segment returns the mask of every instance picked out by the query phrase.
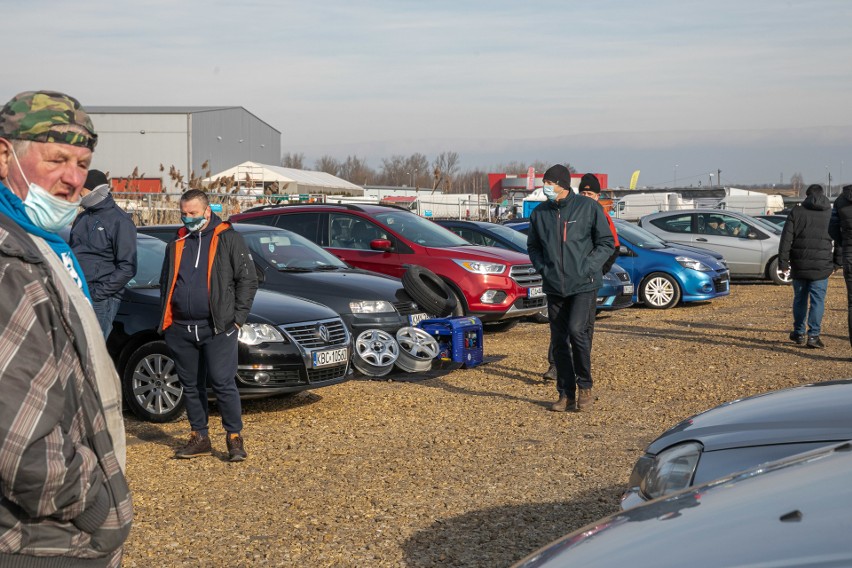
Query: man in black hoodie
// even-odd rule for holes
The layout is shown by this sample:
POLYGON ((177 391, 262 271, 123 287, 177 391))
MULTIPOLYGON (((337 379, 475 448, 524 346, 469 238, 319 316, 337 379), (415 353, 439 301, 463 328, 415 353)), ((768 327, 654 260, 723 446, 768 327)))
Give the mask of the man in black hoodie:
POLYGON ((181 195, 180 206, 184 226, 177 232, 177 238, 168 245, 161 278, 161 317, 160 330, 173 354, 179 379, 184 390, 187 414, 192 431, 188 443, 176 451, 176 458, 190 458, 213 453, 208 432, 208 412, 206 382, 209 377, 220 412, 230 461, 242 461, 247 457, 242 437, 241 405, 235 379, 237 372, 239 330, 246 322, 257 287, 257 278, 251 255, 240 234, 212 213, 207 195, 201 190, 190 190, 181 195))
POLYGON ((782 271, 791 272, 794 295, 793 304, 793 329, 789 338, 798 345, 806 345, 810 348, 821 349, 825 347, 820 338, 821 322, 823 316, 828 280, 834 269, 832 242, 829 232, 831 213, 831 204, 820 185, 810 185, 806 192, 806 199, 791 211, 783 228, 779 246, 779 267, 782 271))
POLYGON ((83 271, 90 293, 94 310, 105 339, 109 336, 122 297, 124 286, 136 275, 137 259, 136 227, 130 216, 118 206, 110 193, 107 177, 102 171, 91 169, 88 173, 82 192, 81 205, 85 210, 78 214, 72 226, 69 243, 83 271))
POLYGON ((842 267, 847 290, 848 332, 850 343, 852 343, 852 185, 846 185, 836 199, 833 206, 830 228, 830 235, 834 240, 836 261, 840 263, 842 267))

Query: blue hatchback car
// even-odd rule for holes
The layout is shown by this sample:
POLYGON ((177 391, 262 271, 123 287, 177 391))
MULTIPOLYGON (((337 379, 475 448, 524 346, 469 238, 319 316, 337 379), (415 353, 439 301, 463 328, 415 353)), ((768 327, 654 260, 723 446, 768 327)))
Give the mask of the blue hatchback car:
POLYGON ((636 283, 633 300, 644 303, 648 308, 663 309, 672 308, 680 302, 705 301, 730 294, 730 273, 724 262, 711 253, 695 248, 683 248, 670 244, 649 232, 627 221, 614 219, 621 246, 618 262, 630 275, 632 281, 636 283))
MULTIPOLYGON (((500 225, 486 222, 461 220, 435 220, 436 223, 450 230, 475 245, 492 246, 527 253, 526 238, 529 222, 500 225)), ((613 310, 631 306, 634 302, 634 287, 628 272, 615 263, 610 271, 603 276, 603 286, 598 290, 597 301, 597 310, 613 310)))

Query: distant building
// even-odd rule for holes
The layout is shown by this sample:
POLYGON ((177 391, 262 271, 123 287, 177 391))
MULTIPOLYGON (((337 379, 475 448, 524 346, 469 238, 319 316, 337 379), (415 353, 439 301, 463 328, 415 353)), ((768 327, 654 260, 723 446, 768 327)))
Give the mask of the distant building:
POLYGON ((342 195, 358 197, 365 195, 362 187, 325 172, 298 169, 247 161, 212 175, 204 181, 213 181, 217 179, 233 177, 239 193, 258 196, 275 195, 290 201, 307 201, 313 196, 324 195, 342 195))
POLYGON ((87 110, 99 135, 99 140, 93 159, 92 167, 109 173, 124 188, 120 178, 130 177, 135 170, 138 177, 146 178, 145 188, 150 191, 157 191, 157 181, 170 192, 178 192, 184 189, 175 184, 168 174, 172 166, 187 180, 193 172, 196 177, 204 177, 205 171, 219 172, 250 160, 261 163, 279 164, 281 159, 281 132, 239 106, 202 107, 186 106, 87 106, 87 110))

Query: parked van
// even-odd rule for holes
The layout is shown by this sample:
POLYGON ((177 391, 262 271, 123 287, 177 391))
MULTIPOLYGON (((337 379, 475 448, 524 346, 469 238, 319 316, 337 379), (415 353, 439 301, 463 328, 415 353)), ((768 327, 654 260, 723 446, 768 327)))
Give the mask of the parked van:
POLYGON ((719 208, 738 212, 753 216, 758 215, 771 215, 780 211, 785 208, 783 196, 779 195, 769 195, 755 192, 751 192, 747 194, 730 194, 725 196, 718 205, 719 208))
POLYGON ((679 193, 673 192, 662 192, 658 193, 647 193, 627 194, 614 201, 611 216, 631 221, 635 221, 646 215, 662 211, 672 211, 684 209, 690 209, 694 207, 694 201, 690 199, 683 199, 679 193))

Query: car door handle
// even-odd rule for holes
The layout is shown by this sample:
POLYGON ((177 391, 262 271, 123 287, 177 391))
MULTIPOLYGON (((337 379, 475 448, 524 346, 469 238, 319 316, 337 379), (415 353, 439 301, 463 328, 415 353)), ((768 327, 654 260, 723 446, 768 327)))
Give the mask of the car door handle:
POLYGON ((696 241, 699 242, 707 242, 709 241, 705 238, 696 238, 696 241))

